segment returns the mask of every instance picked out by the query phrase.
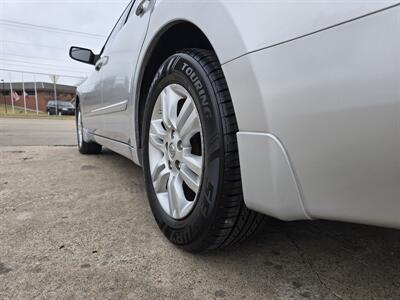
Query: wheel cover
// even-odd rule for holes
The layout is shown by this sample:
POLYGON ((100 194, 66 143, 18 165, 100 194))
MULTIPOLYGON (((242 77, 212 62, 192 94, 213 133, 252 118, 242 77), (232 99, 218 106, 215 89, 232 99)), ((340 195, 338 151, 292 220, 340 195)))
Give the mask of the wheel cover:
POLYGON ((82 147, 83 137, 83 133, 82 118, 80 110, 78 110, 77 124, 78 138, 78 146, 81 147, 82 147))
POLYGON ((193 99, 190 94, 183 86, 176 84, 171 84, 164 88, 158 97, 153 110, 149 132, 149 163, 152 181, 155 193, 160 204, 164 211, 171 217, 175 219, 181 219, 186 217, 192 210, 197 200, 202 179, 203 169, 203 159, 204 151, 202 129, 198 112, 193 99))

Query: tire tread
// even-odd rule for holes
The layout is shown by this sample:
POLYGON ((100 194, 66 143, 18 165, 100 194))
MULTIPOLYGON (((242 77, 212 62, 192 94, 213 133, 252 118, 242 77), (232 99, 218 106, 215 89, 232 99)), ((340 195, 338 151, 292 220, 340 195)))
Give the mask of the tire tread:
POLYGON ((236 135, 238 131, 238 127, 233 105, 226 81, 220 64, 214 52, 207 50, 194 48, 182 51, 193 58, 201 65, 213 87, 216 97, 222 118, 221 122, 224 134, 223 139, 225 153, 224 162, 222 194, 223 200, 218 215, 217 220, 213 227, 205 250, 210 250, 219 249, 241 243, 257 233, 263 226, 268 217, 248 209, 244 204, 237 141, 236 135))

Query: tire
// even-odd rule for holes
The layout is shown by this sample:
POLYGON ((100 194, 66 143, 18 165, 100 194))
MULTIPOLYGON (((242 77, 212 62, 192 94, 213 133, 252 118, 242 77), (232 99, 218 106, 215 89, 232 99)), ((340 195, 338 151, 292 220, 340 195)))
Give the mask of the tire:
MULTIPOLYGON (((144 110, 142 134, 143 164, 147 194, 153 214, 160 228, 169 241, 190 252, 202 252, 227 247, 241 242, 253 235, 263 226, 266 217, 250 210, 244 205, 236 134, 238 128, 231 97, 220 65, 216 56, 212 51, 199 49, 188 49, 171 56, 160 67, 151 86, 144 110), (184 101, 183 107, 189 99, 193 100, 200 121, 202 150, 201 155, 202 166, 199 188, 193 202, 188 201, 186 192, 183 200, 176 196, 180 190, 186 191, 184 181, 182 190, 177 178, 172 185, 170 178, 187 177, 181 174, 186 164, 179 162, 175 169, 176 161, 171 163, 171 153, 171 144, 159 138, 156 142, 162 142, 166 150, 153 146, 155 133, 154 124, 158 124, 158 112, 162 118, 161 126, 169 133, 169 125, 165 127, 164 109, 158 109, 161 101, 161 107, 170 100, 163 100, 164 90, 166 95, 174 93, 183 98, 177 103, 184 101), (159 149, 162 157, 161 161, 168 161, 168 167, 158 168, 159 164, 154 163, 154 149, 159 149), (185 200, 189 202, 182 211, 191 206, 190 212, 178 218, 181 206, 175 204, 185 200), (159 178, 170 171, 166 185, 166 192, 163 191, 165 182, 158 186, 159 178), (168 206, 165 198, 164 193, 168 194, 168 206), (150 137, 150 126, 153 133, 150 137), (188 94, 181 90, 181 86, 188 94)), ((165 140, 172 138, 158 127, 165 140)), ((176 136, 182 133, 177 130, 171 129, 176 136)), ((190 155, 194 156, 193 143, 190 155)), ((181 113, 177 107, 178 120, 181 113)))
POLYGON ((78 142, 78 149, 81 154, 98 154, 102 151, 102 146, 94 142, 86 142, 84 139, 83 129, 82 118, 80 107, 80 105, 79 104, 77 108, 76 119, 77 138, 78 142))

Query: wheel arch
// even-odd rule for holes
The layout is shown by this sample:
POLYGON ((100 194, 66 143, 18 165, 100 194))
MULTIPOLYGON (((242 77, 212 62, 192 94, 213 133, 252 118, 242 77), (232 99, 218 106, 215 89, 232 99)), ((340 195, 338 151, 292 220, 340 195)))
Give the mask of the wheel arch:
POLYGON ((137 149, 141 149, 142 135, 141 137, 143 114, 148 92, 155 75, 161 65, 168 57, 181 50, 189 48, 199 48, 215 51, 213 46, 210 41, 202 30, 192 22, 185 20, 175 20, 164 26, 154 37, 148 45, 148 47, 144 50, 145 54, 138 72, 138 76, 136 94, 138 99, 135 104, 135 132, 137 149))

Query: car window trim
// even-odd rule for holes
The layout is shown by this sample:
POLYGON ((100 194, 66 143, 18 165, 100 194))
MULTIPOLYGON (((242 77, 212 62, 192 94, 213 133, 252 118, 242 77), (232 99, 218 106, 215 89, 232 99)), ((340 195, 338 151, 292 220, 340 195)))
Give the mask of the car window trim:
POLYGON ((124 26, 126 24, 129 19, 130 16, 134 5, 136 1, 137 0, 132 0, 131 6, 124 22, 124 26))
POLYGON ((117 29, 117 25, 119 24, 121 20, 124 16, 128 9, 129 9, 129 13, 123 23, 120 29, 126 24, 128 18, 132 8, 136 0, 131 0, 131 1, 124 10, 123 12, 116 23, 115 24, 106 41, 104 44, 98 57, 101 57, 106 47, 106 46, 115 30, 117 29))

